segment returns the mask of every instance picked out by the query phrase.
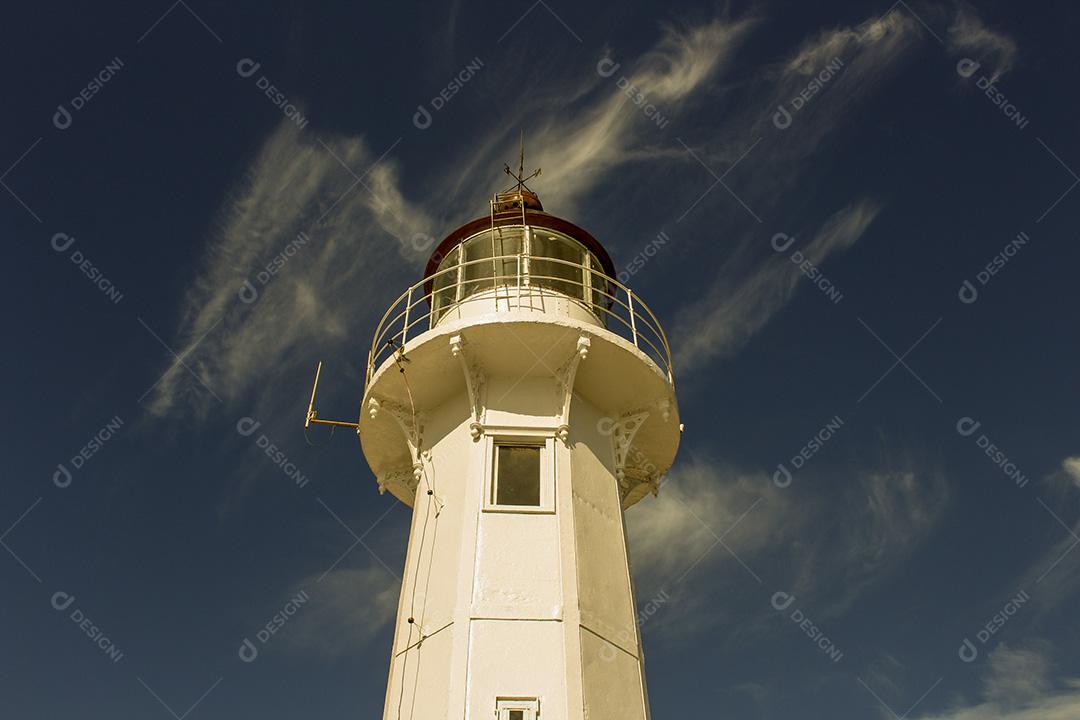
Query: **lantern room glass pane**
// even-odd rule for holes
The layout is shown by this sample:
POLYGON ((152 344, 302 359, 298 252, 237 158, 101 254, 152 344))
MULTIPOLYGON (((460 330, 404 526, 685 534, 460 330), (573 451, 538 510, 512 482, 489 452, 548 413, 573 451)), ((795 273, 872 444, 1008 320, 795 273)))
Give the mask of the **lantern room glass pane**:
POLYGON ((480 232, 466 239, 449 251, 439 264, 437 276, 432 281, 432 327, 454 306, 467 300, 470 296, 497 288, 514 288, 520 283, 523 287, 546 288, 583 303, 604 324, 612 303, 612 296, 617 294, 615 287, 605 276, 603 263, 581 243, 572 237, 544 227, 530 226, 528 232, 521 226, 504 226, 480 232))
POLYGON ((612 298, 616 293, 616 288, 603 273, 603 266, 601 262, 594 254, 589 253, 590 267, 589 275, 593 309, 594 313, 604 319, 601 308, 609 308, 612 303, 612 298))
POLYGON ((433 287, 433 300, 432 305, 434 318, 437 320, 456 299, 460 247, 454 247, 439 265, 440 274, 434 278, 433 287))
POLYGON ((584 278, 585 249, 577 242, 560 234, 541 228, 533 227, 530 242, 530 284, 546 287, 578 299, 585 299, 584 278), (567 262, 553 262, 544 258, 551 258, 567 262))
POLYGON ((517 257, 522 251, 523 227, 511 227, 509 228, 495 228, 468 239, 462 245, 464 253, 464 277, 462 298, 483 290, 500 285, 517 285, 517 257))

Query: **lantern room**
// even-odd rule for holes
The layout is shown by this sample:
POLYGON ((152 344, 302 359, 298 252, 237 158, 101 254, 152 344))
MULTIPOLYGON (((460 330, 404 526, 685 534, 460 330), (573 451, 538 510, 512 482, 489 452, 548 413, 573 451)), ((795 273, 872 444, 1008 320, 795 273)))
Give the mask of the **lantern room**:
POLYGON ((450 233, 437 247, 428 261, 425 276, 402 294, 385 313, 376 332, 368 363, 368 380, 377 367, 413 337, 457 323, 528 314, 533 316, 603 328, 629 341, 652 360, 673 384, 671 353, 659 321, 637 295, 617 280, 614 265, 605 248, 585 229, 544 211, 537 194, 521 186, 493 196, 490 214, 467 223, 450 233))
POLYGON ((425 278, 431 299, 431 326, 446 318, 464 318, 498 309, 530 308, 568 314, 579 320, 601 325, 605 324, 605 312, 610 308, 614 289, 608 279, 615 274, 612 262, 604 248, 586 231, 570 222, 544 212, 538 197, 527 189, 498 194, 492 202, 492 213, 462 226, 448 236, 437 248, 429 261, 425 278))

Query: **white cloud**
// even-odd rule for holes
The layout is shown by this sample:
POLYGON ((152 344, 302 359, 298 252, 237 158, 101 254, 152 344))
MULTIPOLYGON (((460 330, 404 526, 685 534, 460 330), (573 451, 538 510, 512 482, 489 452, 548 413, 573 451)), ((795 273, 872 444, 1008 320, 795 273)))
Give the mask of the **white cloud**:
POLYGON ((805 531, 795 589, 816 599, 816 614, 823 619, 841 616, 868 590, 895 572, 934 530, 948 507, 949 487, 945 477, 932 468, 918 468, 915 458, 908 457, 898 460, 884 459, 879 466, 857 472, 857 480, 842 497, 829 499, 814 508, 815 516, 806 523, 815 523, 814 530, 805 531))
POLYGON ((841 616, 867 590, 891 576, 932 531, 948 506, 948 486, 939 472, 913 470, 914 460, 884 458, 878 466, 850 471, 851 476, 822 487, 810 478, 838 479, 826 468, 800 475, 799 487, 778 488, 764 472, 743 472, 721 463, 699 459, 681 462, 665 481, 656 499, 647 498, 627 512, 627 527, 638 602, 644 604, 662 589, 679 608, 677 613, 659 613, 649 621, 649 631, 676 640, 737 617, 739 625, 729 635, 776 630, 769 622, 775 613, 768 604, 739 605, 748 586, 796 593, 802 606, 811 608, 819 621, 841 616), (680 621, 691 614, 697 619, 691 627, 680 621), (725 603, 715 603, 715 597, 729 598, 725 603))
POLYGON ((1042 645, 1020 648, 1011 648, 1003 644, 996 649, 989 658, 981 701, 974 704, 958 704, 939 714, 921 715, 918 720, 1074 720, 1080 716, 1080 680, 1066 678, 1054 683, 1050 677, 1050 661, 1042 645))
POLYGON ((656 499, 646 499, 626 515, 635 577, 647 585, 661 585, 675 580, 695 563, 710 560, 703 555, 715 550, 717 558, 736 563, 716 542, 717 535, 738 552, 752 555, 776 542, 778 533, 795 520, 790 496, 774 485, 764 473, 742 473, 718 463, 691 460, 679 464, 665 480, 656 499))
POLYGON ((974 706, 954 709, 943 714, 930 716, 921 716, 918 720, 1076 720, 1080 715, 1080 691, 1071 689, 1049 693, 1045 696, 1020 708, 1007 709, 991 702, 979 704, 974 706))
MULTIPOLYGON (((684 374, 706 366, 710 360, 735 353, 789 301, 801 275, 796 266, 762 250, 776 231, 794 233, 776 218, 784 218, 787 192, 820 168, 814 157, 857 115, 852 111, 905 63, 925 38, 925 30, 906 12, 891 12, 851 27, 828 30, 810 38, 777 65, 758 69, 747 84, 747 96, 729 114, 709 128, 710 142, 696 151, 721 167, 731 164, 730 148, 754 148, 725 181, 762 222, 757 222, 732 199, 714 232, 721 237, 737 238, 724 253, 728 256, 702 294, 702 300, 684 307, 677 316, 672 339, 678 353, 676 369, 684 374), (843 64, 796 113, 787 129, 778 129, 772 120, 779 107, 791 108, 793 100, 831 63, 838 60, 843 64)), ((811 246, 799 249, 819 267, 834 253, 856 243, 882 207, 875 201, 861 197, 833 214, 821 226, 811 246)))
POLYGON ((993 62, 993 70, 988 73, 992 81, 996 82, 1005 74, 1011 70, 1018 52, 1018 45, 1013 39, 986 26, 972 7, 965 4, 960 6, 953 22, 948 29, 947 38, 949 49, 956 53, 963 53, 982 63, 993 62))
POLYGON ((624 75, 650 101, 672 114, 679 104, 700 89, 718 70, 726 65, 755 23, 751 19, 732 22, 717 20, 682 32, 667 28, 656 48, 644 56, 631 68, 621 68, 609 80, 602 94, 604 98, 582 124, 579 118, 560 118, 545 125, 536 138, 542 150, 539 161, 554 169, 554 180, 550 182, 553 205, 570 213, 607 172, 631 158, 639 160, 649 155, 645 141, 653 136, 655 128, 642 121, 635 106, 617 87, 618 78, 624 75))
MULTIPOLYGON (((178 354, 200 379, 227 401, 241 397, 255 382, 278 376, 284 362, 300 359, 310 364, 317 348, 345 340, 361 318, 372 312, 363 300, 380 295, 379 278, 401 272, 401 254, 410 252, 412 234, 427 228, 426 216, 397 193, 394 169, 387 163, 377 165, 364 180, 373 192, 360 185, 342 163, 360 176, 376 161, 361 139, 343 139, 328 143, 329 151, 284 122, 265 144, 245 178, 223 209, 219 227, 183 304, 178 354), (292 250, 276 273, 258 274, 292 245, 292 250), (247 281, 259 294, 253 303, 244 303, 239 296, 247 281), (295 245, 299 232, 309 239, 295 245)), ((197 407, 205 408, 210 395, 175 361, 157 387, 150 410, 157 414, 169 413, 183 398, 194 399, 197 407)))
POLYGON ((1080 457, 1068 457, 1062 463, 1063 469, 1079 490, 1080 488, 1080 457))
POLYGON ((1012 587, 1029 588, 1038 587, 1038 593, 1032 593, 1029 609, 1024 613, 1025 622, 1032 628, 1038 628, 1047 616, 1071 602, 1080 590, 1080 520, 1075 511, 1080 481, 1077 472, 1080 468, 1079 458, 1067 457, 1062 461, 1061 469, 1046 475, 1041 482, 1041 503, 1035 505, 1036 516, 1046 529, 1041 541, 1046 549, 1027 565, 1027 569, 1008 584, 1012 587))
POLYGON ((733 354, 783 307, 801 284, 806 285, 806 292, 814 291, 810 281, 806 280, 798 265, 790 260, 789 253, 798 250, 818 268, 831 254, 852 246, 864 233, 880 210, 880 206, 870 201, 863 201, 842 209, 827 220, 808 244, 794 244, 789 252, 770 257, 754 272, 748 275, 722 267, 709 293, 699 301, 685 307, 680 313, 672 333, 676 349, 676 368, 685 372, 706 365, 713 359, 733 354))
POLYGON ((1015 707, 1038 699, 1046 693, 1050 686, 1050 662, 1044 653, 1035 649, 1010 647, 1004 643, 994 649, 989 658, 987 674, 984 680, 984 697, 989 701, 1002 706, 1015 707))
POLYGON ((380 567, 371 566, 366 568, 334 570, 318 581, 318 576, 307 577, 297 585, 308 593, 310 600, 298 610, 281 633, 292 648, 301 653, 317 655, 322 659, 330 659, 350 654, 367 647, 377 635, 385 630, 395 618, 400 588, 399 583, 380 567))
POLYGON ((746 598, 746 585, 758 586, 750 573, 760 571, 760 559, 766 551, 794 535, 802 525, 791 495, 777 488, 764 473, 743 473, 719 463, 694 460, 681 462, 666 479, 657 497, 644 499, 626 514, 627 532, 637 601, 640 607, 659 596, 678 611, 659 611, 647 621, 650 637, 659 636, 671 642, 697 637, 702 629, 753 616, 762 608, 744 608, 735 602, 715 603, 715 597, 746 598), (685 617, 697 618, 693 624, 685 623, 685 617), (748 572, 740 563, 747 562, 748 572))
POLYGON ((894 655, 883 651, 878 651, 873 658, 860 671, 860 676, 868 687, 872 687, 879 696, 890 697, 902 696, 904 678, 908 670, 907 666, 894 655))
POLYGON ((717 20, 680 30, 667 26, 655 46, 636 60, 610 57, 606 58, 620 65, 608 78, 596 71, 576 76, 570 85, 551 82, 506 106, 510 115, 480 147, 468 149, 466 165, 455 169, 455 197, 491 169, 501 167, 506 157, 515 156, 519 127, 527 127, 528 165, 543 168, 541 195, 546 206, 572 218, 589 197, 616 169, 641 160, 668 160, 682 156, 680 147, 656 147, 657 129, 618 85, 623 78, 667 116, 675 114, 683 104, 707 91, 710 81, 724 70, 758 21, 752 18, 731 21, 717 20))

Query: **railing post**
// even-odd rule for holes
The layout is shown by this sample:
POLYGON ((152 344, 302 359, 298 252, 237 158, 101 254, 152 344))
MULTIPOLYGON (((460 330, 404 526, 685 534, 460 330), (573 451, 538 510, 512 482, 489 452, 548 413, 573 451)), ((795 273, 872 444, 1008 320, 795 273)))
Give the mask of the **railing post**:
POLYGON ((633 293, 629 288, 625 288, 628 296, 628 304, 633 340, 635 347, 638 347, 638 342, 636 328, 635 312, 633 306, 633 293))
POLYGON ((404 313, 404 322, 402 332, 401 346, 403 351, 406 343, 409 322, 409 315, 411 307, 411 294, 414 286, 410 286, 407 293, 406 302, 406 307, 404 313))

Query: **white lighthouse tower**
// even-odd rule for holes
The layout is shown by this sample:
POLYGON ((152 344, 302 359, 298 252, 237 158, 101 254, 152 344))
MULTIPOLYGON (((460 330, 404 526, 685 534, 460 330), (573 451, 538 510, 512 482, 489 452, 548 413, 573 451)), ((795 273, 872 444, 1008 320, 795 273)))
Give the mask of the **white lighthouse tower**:
POLYGON ((657 319, 638 297, 616 280, 611 257, 587 231, 546 212, 519 172, 515 188, 494 197, 490 213, 456 229, 436 248, 423 279, 407 289, 382 317, 369 355, 359 434, 363 450, 380 486, 413 510, 385 703, 385 720, 585 720, 643 720, 649 717, 643 658, 627 552, 623 512, 652 491, 675 457, 680 431, 668 345, 657 319))

